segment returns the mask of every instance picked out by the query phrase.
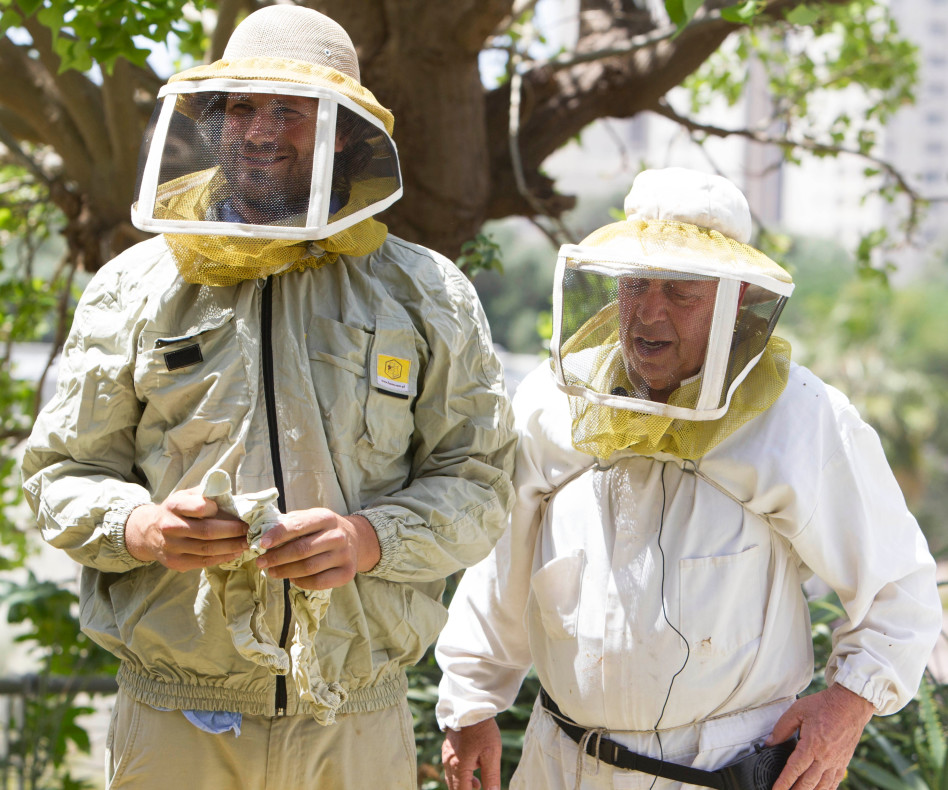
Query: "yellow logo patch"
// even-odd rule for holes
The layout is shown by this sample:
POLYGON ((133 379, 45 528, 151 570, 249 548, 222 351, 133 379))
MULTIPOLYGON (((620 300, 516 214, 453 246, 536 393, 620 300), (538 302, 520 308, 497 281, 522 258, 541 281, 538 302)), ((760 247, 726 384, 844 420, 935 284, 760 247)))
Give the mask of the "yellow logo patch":
POLYGON ((377 361, 377 378, 379 387, 401 393, 409 393, 410 360, 379 354, 377 361))

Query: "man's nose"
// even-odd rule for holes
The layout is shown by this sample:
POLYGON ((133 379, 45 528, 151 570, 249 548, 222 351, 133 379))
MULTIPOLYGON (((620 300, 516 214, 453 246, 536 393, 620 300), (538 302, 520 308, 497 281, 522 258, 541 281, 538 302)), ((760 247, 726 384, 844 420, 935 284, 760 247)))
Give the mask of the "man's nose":
POLYGON ((643 289, 637 296, 635 303, 635 314, 642 323, 651 324, 663 320, 667 314, 667 299, 660 288, 656 288, 651 284, 643 289))
POLYGON ((263 111, 257 111, 253 116, 245 132, 245 140, 255 144, 259 144, 275 140, 279 133, 280 129, 280 121, 270 113, 263 111))

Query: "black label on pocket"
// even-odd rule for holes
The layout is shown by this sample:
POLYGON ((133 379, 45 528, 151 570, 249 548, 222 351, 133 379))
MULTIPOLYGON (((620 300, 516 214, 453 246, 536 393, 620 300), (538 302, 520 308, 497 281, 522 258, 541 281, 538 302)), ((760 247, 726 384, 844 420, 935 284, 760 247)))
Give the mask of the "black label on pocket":
POLYGON ((411 397, 407 394, 393 392, 389 390, 376 387, 375 389, 381 394, 400 399, 404 399, 406 400, 411 397))
POLYGON ((203 358, 199 344, 194 344, 177 350, 166 352, 164 358, 166 366, 169 371, 182 368, 202 362, 203 358))

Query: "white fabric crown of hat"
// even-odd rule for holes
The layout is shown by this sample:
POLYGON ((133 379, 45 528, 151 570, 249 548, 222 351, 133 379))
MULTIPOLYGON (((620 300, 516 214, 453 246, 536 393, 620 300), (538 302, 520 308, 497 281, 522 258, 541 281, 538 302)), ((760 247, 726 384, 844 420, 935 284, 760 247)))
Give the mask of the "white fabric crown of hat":
POLYGON ((751 213, 746 199, 740 190, 727 178, 678 167, 646 170, 637 175, 624 203, 627 220, 672 221, 686 223, 713 230, 743 244, 750 242, 752 230, 751 213))
POLYGON ((344 29, 330 18, 315 10, 295 5, 281 5, 266 6, 254 12, 236 27, 223 53, 222 60, 264 57, 298 60, 335 69, 361 83, 358 59, 353 43, 344 29))

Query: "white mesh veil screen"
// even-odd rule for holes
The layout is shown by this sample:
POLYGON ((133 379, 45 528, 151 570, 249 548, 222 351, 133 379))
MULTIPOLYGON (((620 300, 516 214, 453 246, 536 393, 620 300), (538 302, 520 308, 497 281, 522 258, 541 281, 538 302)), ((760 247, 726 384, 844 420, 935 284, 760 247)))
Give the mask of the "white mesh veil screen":
POLYGON ((244 89, 185 92, 167 95, 159 104, 143 149, 147 154, 141 161, 135 213, 140 227, 156 231, 281 238, 319 239, 373 214, 396 198, 401 189, 397 153, 389 135, 374 121, 342 104, 325 91, 301 89, 290 94, 254 89, 252 82, 244 89))
POLYGON ((754 284, 701 274, 587 259, 582 261, 565 260, 558 281, 559 298, 557 345, 555 351, 564 384, 575 392, 612 407, 697 419, 715 419, 725 409, 731 392, 764 350, 786 298, 754 284))

